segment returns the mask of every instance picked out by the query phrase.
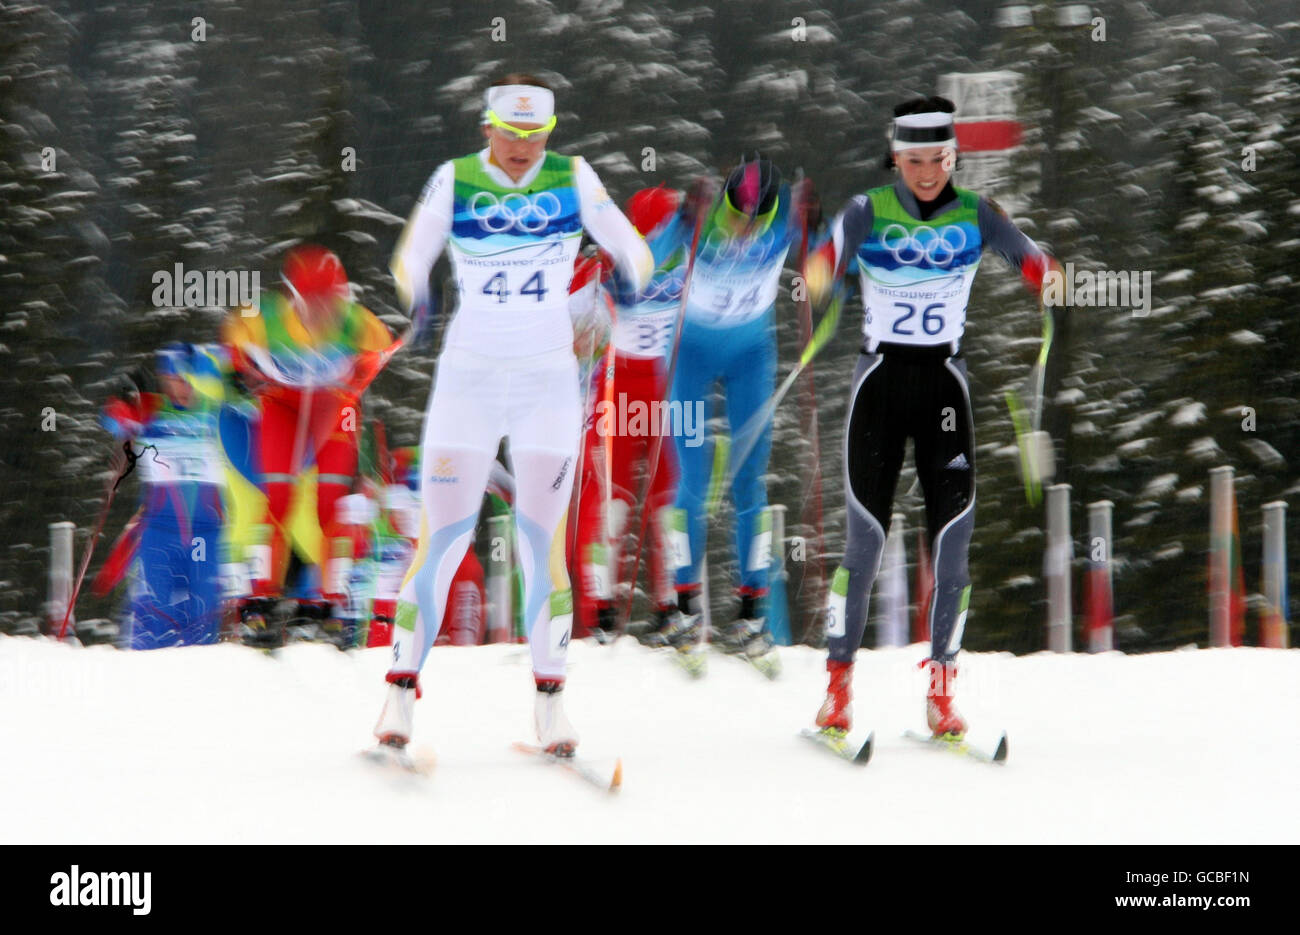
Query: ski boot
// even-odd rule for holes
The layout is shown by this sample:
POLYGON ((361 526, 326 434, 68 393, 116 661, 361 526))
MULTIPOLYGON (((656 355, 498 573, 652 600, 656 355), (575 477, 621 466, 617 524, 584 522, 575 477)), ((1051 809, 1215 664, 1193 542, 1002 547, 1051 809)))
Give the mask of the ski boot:
POLYGON ((591 628, 591 634, 600 645, 607 645, 613 642, 617 637, 616 626, 616 612, 613 606, 599 606, 597 610, 597 618, 595 626, 591 628))
POLYGON ((391 680, 387 697, 375 728, 374 733, 381 745, 404 749, 409 742, 412 733, 413 713, 413 705, 418 696, 417 684, 415 676, 400 676, 391 680))
POLYGON ((626 632, 638 640, 642 645, 651 646, 660 646, 665 645, 659 636, 667 631, 673 622, 672 618, 677 611, 673 604, 658 607, 653 620, 630 622, 627 626, 626 632))
POLYGON ((752 619, 741 618, 728 627, 718 645, 725 652, 739 656, 747 661, 768 678, 775 679, 780 675, 781 665, 773 639, 766 627, 764 618, 752 619))
POLYGON ((277 648, 283 644, 283 632, 274 619, 276 599, 268 597, 250 597, 242 600, 239 605, 240 637, 244 645, 265 649, 277 648))
POLYGON ((643 641, 645 645, 658 648, 672 648, 681 651, 688 651, 700 642, 702 615, 698 613, 686 614, 679 611, 672 611, 664 615, 664 622, 662 627, 648 633, 643 641))
POLYGON ((672 608, 665 608, 657 612, 657 627, 639 637, 643 645, 655 649, 670 649, 674 651, 671 655, 672 660, 691 678, 700 678, 707 673, 707 653, 703 641, 702 613, 688 613, 672 608))
POLYGON ((238 642, 241 638, 241 600, 225 600, 222 605, 221 619, 218 640, 220 642, 238 642))
POLYGON ((762 621, 756 621, 740 618, 721 628, 714 637, 713 642, 714 647, 722 652, 733 655, 743 653, 746 644, 753 635, 751 624, 756 623, 761 627, 762 621))
POLYGON ((928 670, 929 678, 926 709, 927 723, 934 737, 955 740, 960 740, 967 730, 967 724, 956 709, 953 700, 953 686, 957 672, 956 663, 925 659, 917 667, 928 670))
POLYGON ((322 622, 320 630, 321 638, 341 651, 345 651, 352 648, 356 645, 357 629, 356 621, 346 617, 332 616, 322 622))
POLYGON ((332 606, 328 600, 320 599, 300 598, 293 602, 289 618, 285 625, 286 639, 290 641, 316 641, 324 638, 324 625, 332 615, 332 606))
POLYGON ((830 674, 826 698, 816 717, 816 724, 824 732, 836 731, 841 736, 847 735, 851 728, 852 718, 851 693, 854 664, 850 662, 843 662, 827 659, 827 670, 830 674))
POLYGON ((662 606, 657 613, 659 626, 642 639, 643 644, 653 648, 670 648, 674 650, 673 659, 692 678, 702 677, 707 671, 707 657, 703 640, 703 616, 701 610, 701 594, 696 588, 678 592, 678 607, 662 606))
POLYGON ((662 640, 659 644, 671 647, 683 653, 688 653, 701 647, 703 635, 702 595, 700 589, 691 588, 678 592, 678 606, 674 612, 670 607, 666 609, 667 624, 660 633, 662 640))
POLYGON ((537 692, 535 698, 535 727, 539 743, 547 753, 560 757, 571 757, 575 754, 578 741, 578 735, 564 713, 562 701, 563 679, 536 677, 537 692))
POLYGON ((319 622, 317 634, 318 638, 342 651, 352 648, 356 643, 358 627, 358 621, 350 616, 349 603, 346 595, 331 594, 318 604, 319 622))

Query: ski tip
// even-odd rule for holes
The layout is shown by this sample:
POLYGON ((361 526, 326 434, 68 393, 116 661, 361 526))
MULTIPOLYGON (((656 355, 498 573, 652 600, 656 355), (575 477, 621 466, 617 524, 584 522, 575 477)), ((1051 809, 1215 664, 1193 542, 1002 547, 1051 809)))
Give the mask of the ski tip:
POLYGON ((874 731, 869 733, 865 741, 852 761, 856 764, 865 766, 870 760, 873 752, 874 744, 874 731))
POLYGON ((699 680, 707 674, 708 665, 707 658, 703 652, 697 652, 674 650, 674 661, 682 671, 692 679, 699 680))
POLYGON ((436 765, 436 757, 431 749, 423 747, 411 750, 398 750, 381 744, 358 751, 358 756, 366 762, 383 767, 402 770, 415 775, 427 777, 432 775, 436 765))
POLYGON ((1008 741, 1006 733, 1003 732, 992 758, 992 762, 997 763, 1003 763, 1007 760, 1008 752, 1008 741))
POLYGON ((418 775, 426 777, 432 776, 436 767, 436 757, 431 753, 424 751, 418 751, 413 760, 412 770, 418 775))
POLYGON ((621 789, 623 776, 623 768, 621 758, 616 761, 613 774, 609 786, 609 793, 616 793, 621 789))

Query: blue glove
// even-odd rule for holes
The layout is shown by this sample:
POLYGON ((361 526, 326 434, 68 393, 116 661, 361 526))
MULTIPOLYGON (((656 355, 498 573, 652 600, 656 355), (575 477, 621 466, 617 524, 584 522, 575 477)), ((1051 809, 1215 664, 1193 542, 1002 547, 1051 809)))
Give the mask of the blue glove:
POLYGON ((436 316, 438 302, 432 295, 422 295, 415 297, 410 310, 410 338, 407 343, 414 345, 423 342, 425 338, 431 334, 436 316))

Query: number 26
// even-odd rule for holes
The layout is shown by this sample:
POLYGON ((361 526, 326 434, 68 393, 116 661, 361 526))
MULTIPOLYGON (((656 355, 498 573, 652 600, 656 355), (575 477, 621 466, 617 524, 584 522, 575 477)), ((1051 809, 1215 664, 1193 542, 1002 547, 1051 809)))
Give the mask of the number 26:
MULTIPOLYGON (((928 304, 921 312, 921 322, 924 333, 931 336, 939 334, 944 328, 944 318, 940 315, 931 313, 936 309, 944 309, 944 302, 928 304)), ((905 309, 906 313, 896 319, 891 329, 893 333, 904 335, 915 335, 915 331, 911 329, 903 329, 903 325, 917 314, 917 308, 909 303, 895 302, 893 306, 905 309)))

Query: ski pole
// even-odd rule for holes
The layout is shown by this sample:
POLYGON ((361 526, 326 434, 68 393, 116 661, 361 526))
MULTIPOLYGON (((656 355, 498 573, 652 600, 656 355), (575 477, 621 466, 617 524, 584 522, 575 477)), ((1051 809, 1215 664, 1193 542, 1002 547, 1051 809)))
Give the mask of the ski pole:
MULTIPOLYGON (((579 437, 578 463, 575 474, 572 528, 569 535, 569 552, 573 557, 574 567, 581 570, 581 558, 578 553, 579 528, 587 456, 587 419, 592 418, 591 427, 595 426, 594 413, 590 405, 592 390, 592 372, 589 371, 584 382, 582 409, 583 427, 579 437)), ((592 313, 594 317, 600 298, 600 285, 602 273, 601 257, 598 253, 594 262, 592 313)), ((583 361, 597 354, 596 327, 590 329, 592 335, 590 349, 583 347, 582 354, 583 361)), ((608 339, 608 346, 612 348, 613 338, 612 329, 608 339)), ((579 264, 574 276, 582 274, 582 264, 579 264)))
POLYGON ((735 435, 738 443, 733 450, 733 454, 725 483, 729 486, 740 467, 753 450, 766 426, 774 417, 776 409, 804 370, 831 338, 836 330, 847 290, 843 286, 837 287, 826 313, 820 321, 812 338, 804 348, 796 365, 773 395, 745 424, 735 435))
POLYGON ((1025 384, 1026 391, 1007 390, 1004 395, 1012 420, 1020 455, 1020 467, 1027 500, 1032 507, 1041 503, 1043 481, 1054 476, 1054 462, 1051 439, 1041 428, 1045 372, 1054 333, 1054 321, 1050 309, 1040 305, 1043 322, 1043 336, 1038 356, 1025 384), (1029 407, 1023 401, 1026 394, 1029 398, 1029 407))
POLYGON ((134 452, 130 440, 125 440, 122 446, 124 462, 108 491, 93 532, 87 544, 75 583, 72 589, 58 635, 59 642, 63 640, 97 541, 103 529, 115 494, 122 480, 131 473, 139 456, 134 452))
MULTIPOLYGON (((606 423, 603 435, 604 463, 603 467, 604 495, 605 536, 607 548, 612 544, 615 537, 612 506, 613 495, 612 490, 613 433, 610 423, 606 423)), ((610 308, 611 323, 610 336, 607 346, 604 373, 605 384, 603 389, 605 407, 604 418, 611 420, 615 418, 613 414, 616 358, 614 334, 617 326, 617 311, 612 302, 610 308)), ((599 296, 601 266, 598 258, 596 269, 596 289, 599 296)))
MULTIPOLYGON (((799 507, 800 519, 810 527, 815 537, 813 565, 815 573, 812 579, 812 606, 821 607, 824 599, 825 587, 823 560, 824 545, 823 512, 823 485, 817 398, 813 371, 809 369, 808 378, 805 382, 805 421, 804 432, 812 452, 813 467, 810 483, 806 485, 799 507)), ((801 168, 798 173, 802 182, 799 200, 801 230, 798 266, 801 276, 806 274, 813 206, 816 196, 811 180, 805 179, 801 168)), ((803 284, 802 296, 797 303, 801 341, 808 342, 813 335, 811 295, 806 280, 803 284)), ((800 576, 800 592, 810 576, 805 573, 800 576)), ((787 574, 783 561, 781 575, 787 574)))

